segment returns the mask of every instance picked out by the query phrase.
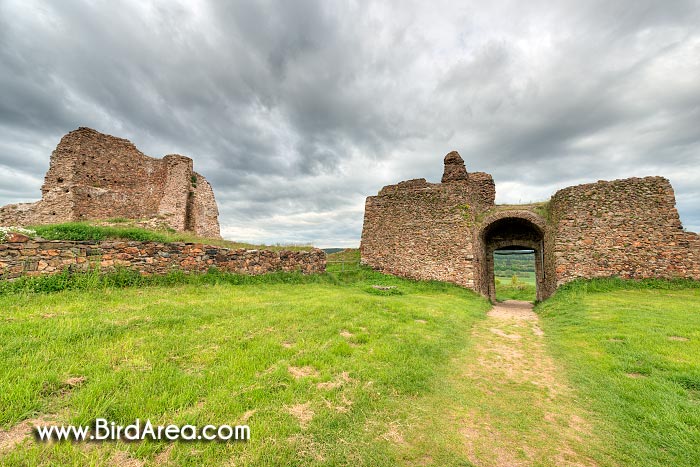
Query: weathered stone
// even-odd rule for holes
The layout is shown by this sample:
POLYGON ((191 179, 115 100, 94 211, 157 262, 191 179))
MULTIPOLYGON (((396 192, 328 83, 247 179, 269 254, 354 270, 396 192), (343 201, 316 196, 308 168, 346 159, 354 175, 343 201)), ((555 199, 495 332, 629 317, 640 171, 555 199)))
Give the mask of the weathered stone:
POLYGON ((428 183, 424 179, 412 180, 382 188, 377 196, 367 197, 361 245, 361 262, 384 272, 412 278, 450 281, 473 289, 494 298, 493 253, 496 249, 514 247, 533 249, 536 253, 538 299, 546 298, 561 284, 577 278, 616 276, 629 278, 684 277, 700 280, 700 238, 697 234, 684 232, 675 205, 675 196, 669 181, 660 177, 634 178, 609 182, 603 181, 559 190, 548 203, 517 206, 495 206, 495 186, 491 176, 484 173, 467 173, 461 157, 453 152, 445 156, 445 172, 441 184, 428 183))
POLYGON ((444 161, 444 171, 441 182, 444 183, 448 182, 468 179, 468 174, 463 160, 457 151, 452 151, 445 156, 444 161))
POLYGON ((162 160, 146 156, 127 140, 100 133, 92 129, 81 127, 63 137, 51 156, 50 166, 42 187, 42 199, 34 203, 8 205, 0 208, 0 225, 21 225, 42 224, 89 219, 106 219, 120 217, 135 219, 145 219, 169 226, 178 231, 188 230, 205 237, 219 237, 218 210, 211 186, 204 177, 193 171, 192 159, 179 155, 167 155, 162 160))
POLYGON ((15 244, 17 248, 0 251, 0 279, 8 279, 18 277, 27 273, 50 274, 66 269, 81 271, 98 266, 107 272, 118 266, 136 269, 143 275, 162 274, 178 269, 188 272, 204 272, 212 266, 224 271, 248 274, 261 274, 276 271, 300 271, 304 274, 325 272, 326 259, 323 251, 315 249, 311 251, 299 252, 238 249, 235 255, 231 255, 231 250, 210 245, 175 243, 168 244, 129 242, 103 242, 99 244, 92 244, 85 242, 35 242, 30 244, 15 244), (87 254, 101 251, 101 255, 87 254), (34 248, 25 248, 24 245, 30 245, 34 248), (150 250, 150 254, 143 253, 150 250))
POLYGON ((4 241, 8 243, 25 243, 30 241, 32 239, 28 236, 20 233, 14 232, 9 232, 5 235, 5 239, 4 241))

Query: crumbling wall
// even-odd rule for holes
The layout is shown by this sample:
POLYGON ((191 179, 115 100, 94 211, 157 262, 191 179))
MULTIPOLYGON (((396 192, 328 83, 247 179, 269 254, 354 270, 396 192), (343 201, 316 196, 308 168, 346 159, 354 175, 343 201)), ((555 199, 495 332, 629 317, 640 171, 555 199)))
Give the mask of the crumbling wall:
POLYGON ((160 216, 175 230, 182 231, 190 226, 193 232, 201 236, 219 237, 218 211, 211 187, 202 176, 193 172, 193 161, 185 156, 169 155, 159 160, 145 155, 128 140, 100 133, 91 129, 82 127, 65 135, 51 155, 50 166, 42 187, 42 200, 34 203, 7 206, 0 208, 0 222, 4 225, 21 225, 42 224, 89 219, 105 219, 119 217, 138 219, 160 216))
POLYGON ((494 206, 495 200, 495 185, 491 175, 483 172, 474 172, 468 174, 469 194, 471 203, 471 207, 474 212, 481 212, 489 210, 494 206))
POLYGON ((103 272, 109 272, 121 267, 134 269, 145 275, 164 274, 176 270, 188 272, 204 272, 213 267, 226 272, 255 275, 278 271, 299 271, 305 274, 325 272, 326 256, 322 250, 315 249, 307 251, 285 251, 230 249, 206 244, 105 241, 100 243, 55 241, 30 241, 22 243, 0 243, 0 279, 12 279, 24 276, 38 276, 58 273, 67 269, 76 272, 98 269, 103 272))
POLYGON ((624 278, 663 278, 686 277, 700 279, 699 263, 697 259, 697 235, 684 232, 675 204, 674 191, 669 181, 661 176, 609 181, 605 181, 566 188, 557 192, 552 198, 549 206, 556 228, 554 253, 556 265, 557 285, 579 278, 618 276, 624 278))
POLYGON ((455 151, 445 156, 445 167, 444 182, 439 184, 428 183, 422 178, 384 187, 377 196, 367 197, 361 245, 361 258, 363 263, 385 272, 411 278, 447 281, 474 288, 475 273, 472 230, 475 214, 493 204, 493 193, 488 191, 494 181, 486 174, 478 174, 473 183, 460 156, 455 151))
POLYGON ((514 206, 494 206, 495 188, 491 175, 479 172, 468 173, 459 154, 452 152, 445 157, 442 183, 434 184, 418 179, 384 187, 377 196, 367 197, 361 247, 362 262, 378 270, 410 278, 448 281, 472 288, 487 296, 494 297, 492 253, 495 249, 517 246, 534 249, 537 254, 537 298, 542 299, 551 295, 558 286, 574 279, 616 276, 627 278, 691 278, 700 280, 700 238, 697 234, 684 232, 675 205, 675 195, 669 181, 661 177, 634 178, 575 186, 558 191, 548 203, 514 206), (511 228, 490 236, 491 227, 502 221, 512 222, 511 228), (540 234, 530 239, 533 225, 540 234))
POLYGON ((135 218, 148 217, 157 212, 159 201, 163 197, 166 174, 166 166, 162 160, 151 158, 142 153, 128 140, 102 134, 89 128, 80 128, 64 136, 51 156, 50 167, 46 175, 42 189, 43 198, 47 198, 49 194, 56 194, 56 198, 72 198, 72 210, 64 218, 56 220, 54 215, 50 220, 61 221, 118 217, 135 218))
POLYGON ((199 235, 206 237, 219 237, 218 208, 215 199, 213 189, 207 180, 196 172, 194 175, 195 179, 194 188, 190 197, 191 203, 190 216, 191 224, 188 229, 199 233, 199 235))
MULTIPOLYGON (((157 210, 160 215, 164 216, 169 225, 174 229, 179 231, 188 230, 188 221, 189 215, 187 207, 190 196, 193 172, 193 164, 192 160, 186 157, 178 155, 167 155, 163 159, 166 168, 165 173, 165 180, 163 194, 160 200, 157 210)), ((191 227, 189 230, 194 231, 191 227)))

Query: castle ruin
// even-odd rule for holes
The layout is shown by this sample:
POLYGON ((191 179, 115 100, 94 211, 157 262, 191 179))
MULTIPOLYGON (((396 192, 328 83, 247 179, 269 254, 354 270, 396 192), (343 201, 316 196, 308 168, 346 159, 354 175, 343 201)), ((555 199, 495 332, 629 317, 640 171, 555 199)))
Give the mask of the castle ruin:
POLYGON ((204 177, 193 171, 193 159, 179 155, 170 155, 157 159, 144 155, 130 141, 101 133, 89 128, 81 127, 64 136, 51 155, 50 166, 42 187, 42 199, 34 203, 11 204, 0 208, 0 225, 35 225, 82 220, 119 218, 140 219, 158 218, 177 231, 190 231, 202 237, 220 238, 217 207, 212 188, 204 177))
POLYGON ((463 160, 457 152, 451 152, 444 158, 444 174, 440 183, 429 183, 424 179, 415 179, 384 187, 377 196, 367 197, 361 245, 361 262, 383 272, 416 279, 449 281, 469 288, 495 300, 494 251, 504 249, 526 249, 535 251, 537 300, 546 299, 561 285, 574 279, 617 276, 630 279, 653 278, 689 278, 700 280, 700 236, 684 231, 675 204, 675 194, 669 181, 661 177, 633 178, 574 186, 557 191, 548 202, 523 205, 495 205, 495 184, 491 175, 480 172, 468 173, 463 160))

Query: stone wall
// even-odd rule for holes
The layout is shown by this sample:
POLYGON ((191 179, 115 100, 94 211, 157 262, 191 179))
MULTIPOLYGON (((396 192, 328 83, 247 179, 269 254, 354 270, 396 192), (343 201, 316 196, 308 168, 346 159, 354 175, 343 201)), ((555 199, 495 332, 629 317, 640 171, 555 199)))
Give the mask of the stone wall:
POLYGON ((554 251, 558 286, 576 278, 604 277, 615 276, 624 278, 685 277, 700 279, 700 266, 697 235, 684 232, 675 204, 674 191, 669 181, 661 176, 609 181, 605 181, 566 188, 557 192, 551 199, 550 210, 556 229, 556 235, 554 251))
POLYGON ((498 249, 521 247, 536 250, 537 299, 544 299, 553 293, 557 286, 574 279, 615 276, 627 278, 691 278, 700 280, 700 237, 693 233, 684 232, 675 205, 675 196, 669 181, 660 177, 635 178, 570 187, 557 192, 548 203, 506 206, 494 205, 495 187, 491 175, 480 172, 468 173, 459 154, 452 152, 445 157, 442 183, 430 183, 421 178, 383 187, 378 194, 367 198, 361 244, 362 263, 384 272, 411 278, 448 281, 471 288, 494 299, 493 252, 498 249))
POLYGON ((384 187, 377 196, 367 198, 366 202, 361 247, 362 262, 384 272, 416 279, 430 279, 452 282, 468 287, 475 287, 475 274, 472 227, 474 220, 474 213, 493 203, 495 194, 493 180, 487 173, 467 174, 463 160, 455 151, 445 156, 445 182, 437 184, 429 183, 423 178, 384 187))
POLYGON ((73 271, 86 271, 92 268, 98 268, 102 271, 112 271, 118 267, 133 268, 146 275, 167 273, 174 270, 193 272, 205 272, 212 267, 228 272, 255 275, 278 271, 299 271, 306 274, 325 272, 326 256, 322 250, 315 249, 308 251, 282 251, 231 249, 203 244, 107 241, 98 243, 55 241, 30 241, 25 243, 0 243, 0 279, 11 279, 23 276, 36 276, 61 272, 67 268, 73 271))
POLYGON ((209 237, 219 237, 218 211, 211 186, 202 176, 194 172, 192 160, 184 156, 170 155, 157 159, 146 156, 127 140, 103 134, 91 129, 82 127, 64 136, 51 156, 50 165, 42 187, 42 201, 0 207, 0 225, 29 225, 93 219, 105 219, 119 217, 134 219, 161 217, 175 230, 181 231, 189 227, 196 234, 209 237))
POLYGON ((219 237, 218 211, 212 187, 204 177, 194 172, 195 182, 195 186, 189 198, 190 206, 188 210, 190 214, 187 230, 196 232, 201 236, 209 238, 214 238, 219 237))

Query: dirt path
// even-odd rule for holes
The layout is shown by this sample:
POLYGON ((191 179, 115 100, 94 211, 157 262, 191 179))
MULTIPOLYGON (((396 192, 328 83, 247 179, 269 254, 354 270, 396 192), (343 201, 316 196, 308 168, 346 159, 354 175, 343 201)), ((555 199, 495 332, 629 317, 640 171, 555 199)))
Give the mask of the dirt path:
POLYGON ((538 323, 539 319, 529 302, 507 301, 493 307, 486 320, 477 324, 473 332, 474 354, 463 375, 472 385, 471 403, 463 423, 462 433, 468 457, 477 466, 596 466, 587 454, 592 435, 587 415, 582 411, 565 379, 544 345, 544 335, 538 323))

